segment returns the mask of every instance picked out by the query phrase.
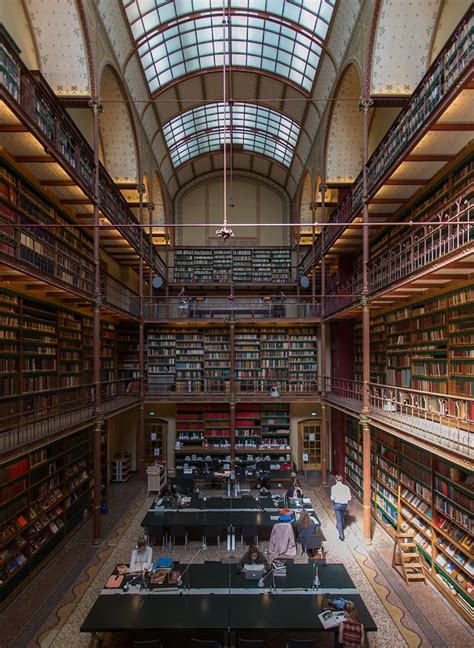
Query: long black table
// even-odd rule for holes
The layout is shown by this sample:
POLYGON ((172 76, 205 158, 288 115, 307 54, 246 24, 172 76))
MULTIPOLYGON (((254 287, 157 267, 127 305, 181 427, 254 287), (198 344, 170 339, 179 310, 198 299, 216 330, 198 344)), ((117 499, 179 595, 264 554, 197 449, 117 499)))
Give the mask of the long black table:
MULTIPOLYGON (((325 631, 319 619, 323 597, 342 597, 353 602, 366 631, 376 631, 377 627, 344 566, 340 564, 331 564, 319 569, 320 586, 315 590, 312 584, 314 577, 314 565, 287 565, 286 576, 266 576, 264 588, 258 588, 258 581, 247 581, 243 575, 238 573, 236 564, 192 564, 183 577, 183 583, 181 587, 158 586, 146 591, 132 586, 126 594, 121 590, 103 590, 81 626, 81 632, 93 633, 135 631, 144 632, 153 631, 169 641, 169 645, 176 645, 177 635, 182 635, 179 645, 185 645, 190 634, 224 637, 231 633, 258 631, 262 634, 275 631, 309 632, 313 633, 325 631)), ((187 566, 176 563, 174 567, 183 573, 187 566)))

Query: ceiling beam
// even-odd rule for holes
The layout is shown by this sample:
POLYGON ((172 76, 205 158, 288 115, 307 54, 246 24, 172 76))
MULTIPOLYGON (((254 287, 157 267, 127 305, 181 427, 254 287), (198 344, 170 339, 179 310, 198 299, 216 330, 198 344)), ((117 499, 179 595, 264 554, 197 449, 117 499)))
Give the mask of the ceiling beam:
POLYGON ((448 162, 454 159, 455 155, 429 154, 420 155, 418 154, 410 154, 404 158, 403 162, 448 162))
POLYGON ((390 186, 407 186, 411 185, 415 186, 419 186, 427 184, 430 181, 426 179, 392 179, 384 181, 384 184, 390 186))
POLYGON ((23 156, 15 156, 14 158, 16 162, 21 163, 55 163, 56 161, 52 156, 46 155, 40 156, 27 155, 23 156))
POLYGON ((21 124, 17 123, 19 124, 4 124, 0 125, 0 132, 13 133, 20 133, 29 132, 27 128, 21 124))
POLYGON ((73 180, 69 180, 71 179, 63 180, 55 179, 53 180, 42 180, 41 179, 40 184, 45 187, 70 187, 77 186, 77 183, 73 180))
POLYGON ((430 127, 430 130, 435 131, 474 131, 474 123, 464 123, 442 122, 438 122, 430 127))

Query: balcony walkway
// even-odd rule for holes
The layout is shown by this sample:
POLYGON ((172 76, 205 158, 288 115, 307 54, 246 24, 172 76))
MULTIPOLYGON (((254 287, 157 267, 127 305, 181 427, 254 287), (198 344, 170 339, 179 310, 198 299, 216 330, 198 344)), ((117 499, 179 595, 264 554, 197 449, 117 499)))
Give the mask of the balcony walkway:
MULTIPOLYGON (((474 434, 468 430, 449 426, 439 420, 439 415, 426 411, 426 418, 415 416, 403 411, 403 407, 393 405, 395 409, 391 410, 371 406, 369 417, 374 424, 379 423, 389 428, 396 428, 400 432, 424 441, 433 445, 439 446, 468 458, 474 459, 474 434)), ((346 411, 356 414, 361 414, 362 404, 361 400, 336 395, 328 393, 325 398, 328 403, 338 405, 346 411)))
MULTIPOLYGON (((0 433, 0 452, 10 451, 22 446, 85 424, 92 423, 95 415, 95 408, 93 403, 85 407, 33 422, 15 429, 6 430, 0 433)), ((102 413, 106 416, 125 409, 139 402, 139 395, 134 393, 119 395, 102 403, 102 413)))

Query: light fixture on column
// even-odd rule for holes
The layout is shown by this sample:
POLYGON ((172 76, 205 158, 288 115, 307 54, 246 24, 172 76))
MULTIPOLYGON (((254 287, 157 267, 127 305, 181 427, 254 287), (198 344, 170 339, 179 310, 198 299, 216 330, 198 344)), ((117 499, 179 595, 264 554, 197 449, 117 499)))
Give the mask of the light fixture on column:
MULTIPOLYGON (((223 166, 224 180, 224 208, 223 227, 216 229, 216 236, 221 239, 224 240, 234 237, 233 230, 228 226, 227 219, 227 111, 228 105, 226 91, 226 55, 227 33, 229 20, 226 14, 226 2, 224 2, 222 23, 223 27, 223 152, 224 162, 223 166)), ((230 136, 232 139, 232 132, 230 132, 230 136)))

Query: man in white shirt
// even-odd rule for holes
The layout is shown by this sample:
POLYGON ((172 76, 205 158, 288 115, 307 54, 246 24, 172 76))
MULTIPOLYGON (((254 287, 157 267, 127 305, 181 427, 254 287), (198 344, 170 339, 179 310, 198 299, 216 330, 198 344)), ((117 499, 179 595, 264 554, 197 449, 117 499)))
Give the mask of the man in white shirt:
POLYGON ((333 503, 336 519, 336 524, 338 531, 340 540, 344 541, 344 517, 348 502, 351 501, 351 493, 349 487, 343 483, 341 475, 336 475, 336 484, 331 487, 331 499, 333 503))

